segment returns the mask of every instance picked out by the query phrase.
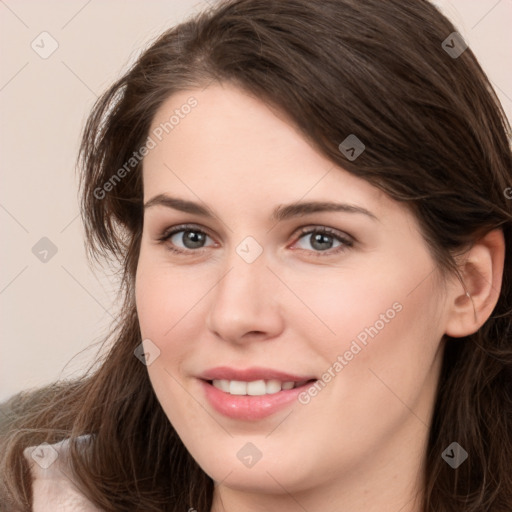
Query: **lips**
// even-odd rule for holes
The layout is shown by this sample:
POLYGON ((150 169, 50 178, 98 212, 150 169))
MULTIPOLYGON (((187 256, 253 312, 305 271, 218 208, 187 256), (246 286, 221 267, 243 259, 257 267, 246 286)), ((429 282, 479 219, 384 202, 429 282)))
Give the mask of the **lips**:
POLYGON ((300 382, 316 380, 316 377, 312 375, 304 375, 292 374, 268 368, 258 367, 253 367, 245 369, 236 369, 228 367, 216 367, 207 370, 198 376, 201 379, 207 381, 219 380, 238 381, 243 381, 248 382, 260 380, 277 380, 283 382, 300 382))
POLYGON ((206 371, 199 376, 200 382, 205 396, 215 411, 232 419, 251 421, 262 419, 296 402, 298 395, 313 382, 318 380, 313 376, 293 374, 267 368, 255 367, 244 369, 235 369, 227 367, 217 367, 206 371), (272 388, 269 393, 262 393, 263 385, 268 386, 270 382, 272 388))

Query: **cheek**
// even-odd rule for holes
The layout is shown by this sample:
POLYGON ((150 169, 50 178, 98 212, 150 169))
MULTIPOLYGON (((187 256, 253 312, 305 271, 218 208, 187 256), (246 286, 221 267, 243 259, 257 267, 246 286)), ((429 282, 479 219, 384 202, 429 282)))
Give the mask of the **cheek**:
POLYGON ((159 354, 152 364, 147 366, 148 374, 155 392, 170 420, 177 402, 176 398, 180 396, 180 388, 176 381, 181 379, 181 370, 183 362, 186 358, 191 344, 184 342, 186 338, 193 339, 193 333, 183 333, 181 329, 192 326, 186 310, 191 306, 186 307, 190 301, 188 295, 193 293, 190 286, 185 283, 178 272, 171 272, 153 258, 148 259, 142 250, 136 275, 135 294, 136 304, 142 340, 149 339, 159 349, 159 354), (172 401, 169 397, 175 397, 172 401))
POLYGON ((149 251, 141 250, 136 278, 135 295, 137 310, 141 331, 143 337, 163 341, 172 339, 172 332, 178 327, 183 328, 184 324, 190 325, 186 320, 194 305, 201 297, 200 284, 196 285, 185 273, 169 267, 163 258, 149 258, 149 251))
POLYGON ((420 253, 408 261, 404 261, 403 254, 381 259, 363 269, 327 269, 324 275, 294 277, 289 276, 293 291, 307 304, 309 310, 298 314, 298 307, 285 309, 296 318, 288 317, 288 322, 309 335, 311 352, 317 357, 316 366, 318 370, 346 376, 340 379, 332 379, 339 383, 334 386, 341 394, 362 392, 368 385, 372 390, 379 379, 372 372, 384 377, 399 391, 408 387, 416 392, 430 369, 443 334, 441 316, 442 302, 431 271, 433 264, 425 253, 420 253))
POLYGON ((358 337, 364 341, 366 329, 377 323, 379 332, 385 325, 381 319, 382 314, 388 322, 396 317, 407 285, 403 283, 403 277, 389 271, 385 272, 372 271, 368 268, 348 268, 340 269, 326 268, 325 271, 290 275, 286 281, 299 299, 301 299, 302 305, 293 297, 286 299, 291 303, 293 298, 294 307, 284 308, 292 316, 288 319, 290 326, 304 321, 312 337, 323 346, 334 350, 348 350, 352 340, 358 337))
POLYGON ((149 258, 142 249, 136 276, 135 293, 136 304, 142 339, 149 339, 159 348, 160 354, 147 369, 152 386, 169 420, 176 426, 180 425, 184 410, 188 411, 186 417, 201 424, 197 405, 190 395, 184 391, 181 382, 183 378, 182 372, 183 362, 187 360, 193 348, 193 343, 186 343, 187 339, 193 340, 199 336, 192 331, 198 323, 191 320, 193 313, 193 304, 197 302, 200 290, 195 289, 189 278, 185 278, 182 273, 170 269, 168 265, 154 257, 149 258))
MULTIPOLYGON (((424 402, 433 393, 436 383, 435 363, 439 361, 437 350, 443 333, 439 319, 440 308, 432 282, 428 279, 415 289, 418 279, 406 279, 401 281, 382 282, 380 288, 371 290, 371 283, 367 283, 370 294, 361 288, 344 297, 348 308, 331 317, 338 336, 336 345, 323 348, 329 362, 325 372, 337 362, 334 372, 336 376, 322 394, 332 394, 333 403, 344 404, 343 410, 351 410, 351 421, 360 425, 368 423, 368 410, 375 417, 381 418, 381 425, 368 426, 368 432, 373 432, 375 438, 379 437, 377 430, 387 431, 397 426, 411 415, 408 407, 419 407, 417 414, 422 420, 427 421, 428 409, 424 402)), ((340 408, 337 424, 344 424, 344 413, 340 408)))

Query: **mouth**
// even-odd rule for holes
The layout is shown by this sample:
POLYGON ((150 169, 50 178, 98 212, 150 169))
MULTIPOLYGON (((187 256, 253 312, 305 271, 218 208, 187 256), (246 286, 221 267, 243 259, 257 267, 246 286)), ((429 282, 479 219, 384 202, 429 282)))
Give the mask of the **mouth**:
POLYGON ((266 369, 259 369, 235 370, 227 368, 217 368, 203 374, 198 379, 206 399, 213 410, 225 417, 240 421, 256 421, 261 420, 297 403, 299 395, 319 379, 284 373, 266 369))
POLYGON ((284 391, 300 388, 316 381, 316 379, 312 379, 299 381, 283 381, 275 379, 266 380, 262 379, 249 381, 221 379, 205 380, 206 382, 217 389, 227 394, 235 396, 257 396, 272 395, 284 391))

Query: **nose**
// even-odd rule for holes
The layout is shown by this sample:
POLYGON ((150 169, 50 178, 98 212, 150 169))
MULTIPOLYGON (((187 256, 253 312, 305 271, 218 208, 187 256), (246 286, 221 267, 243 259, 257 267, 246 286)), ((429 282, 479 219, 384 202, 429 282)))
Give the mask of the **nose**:
POLYGON ((274 273, 268 269, 264 251, 255 262, 248 263, 234 253, 227 264, 227 269, 212 291, 206 322, 207 328, 218 338, 230 343, 239 345, 257 340, 262 341, 275 338, 283 331, 283 323, 282 308, 276 288, 280 284, 274 273))

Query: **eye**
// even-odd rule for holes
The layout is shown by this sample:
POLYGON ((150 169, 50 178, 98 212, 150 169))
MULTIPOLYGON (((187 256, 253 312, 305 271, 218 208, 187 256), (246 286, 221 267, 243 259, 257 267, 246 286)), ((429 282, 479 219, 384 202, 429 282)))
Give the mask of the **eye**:
POLYGON ((168 247, 171 251, 179 253, 185 253, 189 251, 200 252, 196 250, 204 248, 206 240, 211 238, 208 234, 194 226, 186 225, 180 225, 166 230, 157 240, 162 243, 169 242, 168 247))
MULTIPOLYGON (((313 252, 316 256, 331 255, 348 249, 353 246, 354 242, 352 238, 336 230, 323 226, 316 226, 312 227, 305 227, 300 230, 298 239, 295 245, 299 243, 299 249, 313 252)), ((215 245, 211 237, 204 231, 193 225, 179 225, 165 230, 162 235, 158 238, 158 242, 165 243, 167 248, 173 252, 183 254, 194 252, 199 253, 206 247, 215 245), (209 245, 205 245, 208 239, 212 241, 209 245)))
POLYGON ((311 246, 314 252, 319 256, 328 251, 328 254, 337 253, 353 246, 353 240, 340 232, 323 226, 318 226, 313 228, 309 227, 302 228, 299 234, 300 236, 298 240, 301 244, 300 249, 309 250, 311 246))

